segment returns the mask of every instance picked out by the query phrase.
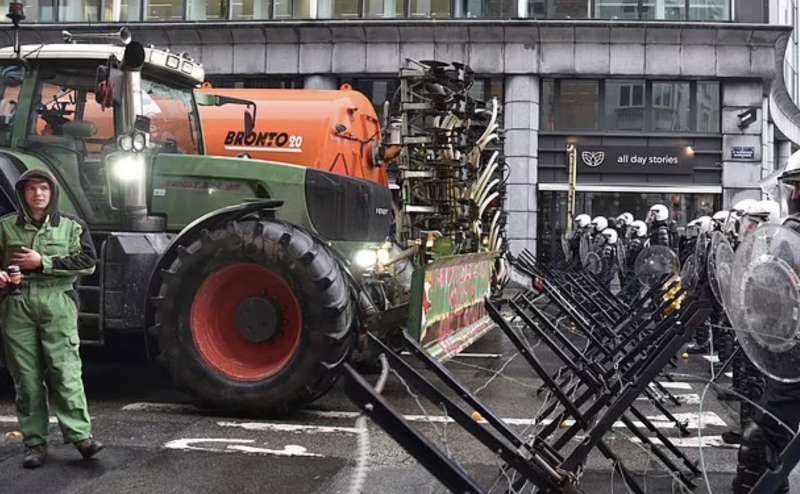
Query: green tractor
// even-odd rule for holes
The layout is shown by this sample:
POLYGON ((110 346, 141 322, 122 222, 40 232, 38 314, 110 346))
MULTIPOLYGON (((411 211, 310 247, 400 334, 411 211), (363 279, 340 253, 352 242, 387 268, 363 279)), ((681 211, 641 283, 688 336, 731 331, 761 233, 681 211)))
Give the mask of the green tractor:
MULTIPOLYGON (((252 102, 197 92, 205 77, 201 66, 185 56, 131 42, 116 44, 79 42, 0 48, 0 214, 15 211, 13 184, 28 169, 47 169, 61 186, 60 210, 83 219, 90 227, 100 257, 97 271, 78 286, 82 343, 102 346, 118 335, 140 335, 180 386, 206 405, 228 409, 282 414, 300 408, 327 392, 369 331, 391 340, 405 327, 444 359, 484 333, 492 326, 480 307, 497 279, 498 251, 487 246, 493 232, 486 231, 468 247, 463 236, 399 231, 395 217, 403 212, 402 186, 393 190, 371 182, 316 169, 273 162, 205 155, 200 105, 241 105, 244 135, 253 132, 252 102), (153 107, 170 118, 152 119, 153 107), (444 248, 458 244, 463 252, 444 248)), ((401 177, 414 159, 405 148, 396 173, 401 177)), ((474 221, 458 227, 465 231, 475 231, 474 221)), ((477 169, 466 181, 473 184, 479 177, 477 169)))

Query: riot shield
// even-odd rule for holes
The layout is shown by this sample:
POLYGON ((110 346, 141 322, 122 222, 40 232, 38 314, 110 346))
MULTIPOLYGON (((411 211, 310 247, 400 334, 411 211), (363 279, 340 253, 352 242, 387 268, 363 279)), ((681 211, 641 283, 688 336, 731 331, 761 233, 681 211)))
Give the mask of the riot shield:
POLYGON ((711 235, 711 241, 707 253, 707 264, 706 269, 710 287, 714 297, 720 305, 724 304, 717 269, 718 266, 716 257, 719 246, 723 241, 726 241, 725 235, 719 231, 714 231, 711 235))
POLYGON ((596 276, 600 275, 603 269, 603 265, 602 260, 598 252, 590 252, 587 256, 586 262, 584 266, 587 271, 592 274, 596 276))
POLYGON ((754 364, 767 375, 776 380, 789 383, 800 382, 800 275, 800 234, 790 229, 774 224, 765 224, 747 236, 736 250, 733 264, 728 307, 731 322, 741 346, 754 364))
POLYGON ((680 271, 680 266, 678 257, 669 247, 658 245, 645 248, 638 256, 635 263, 635 273, 640 282, 647 286, 652 287, 657 286, 666 275, 677 275, 680 271))
POLYGON ((695 260, 694 264, 696 272, 695 276, 698 282, 704 278, 705 274, 708 244, 708 236, 706 232, 702 232, 698 237, 696 242, 694 256, 695 260))
POLYGON ((590 232, 585 232, 581 234, 579 246, 579 254, 581 262, 584 267, 586 266, 587 258, 588 254, 592 252, 591 236, 590 232))
POLYGON ((717 247, 715 256, 716 272, 716 277, 719 284, 722 300, 723 307, 730 318, 730 289, 733 275, 734 251, 728 239, 724 238, 717 247))
POLYGON ((682 284, 688 291, 693 291, 697 284, 697 273, 695 265, 695 258, 693 253, 687 257, 681 269, 680 276, 682 284))
POLYGON ((572 261, 572 250, 570 246, 570 242, 565 233, 561 237, 561 244, 565 259, 568 263, 572 261))
POLYGON ((626 273, 627 269, 626 267, 627 263, 627 247, 622 240, 618 240, 618 241, 615 247, 616 248, 618 268, 620 273, 622 274, 626 273))

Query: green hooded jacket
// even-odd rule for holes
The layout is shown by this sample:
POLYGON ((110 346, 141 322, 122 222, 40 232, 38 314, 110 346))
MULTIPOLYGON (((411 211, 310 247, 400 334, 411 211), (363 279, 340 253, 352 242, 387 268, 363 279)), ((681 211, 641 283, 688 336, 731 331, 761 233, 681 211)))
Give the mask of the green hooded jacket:
POLYGON ((20 176, 15 186, 18 211, 0 218, 0 253, 3 263, 0 269, 4 270, 11 264, 14 253, 23 247, 27 247, 42 255, 42 265, 39 270, 31 272, 23 272, 28 280, 56 277, 73 279, 64 279, 65 283, 76 282, 79 276, 89 275, 94 272, 97 259, 95 248, 86 225, 80 220, 58 212, 59 187, 51 174, 42 170, 29 170, 20 176), (37 226, 33 221, 24 198, 24 182, 29 179, 45 180, 50 184, 51 196, 46 217, 41 226, 37 226))

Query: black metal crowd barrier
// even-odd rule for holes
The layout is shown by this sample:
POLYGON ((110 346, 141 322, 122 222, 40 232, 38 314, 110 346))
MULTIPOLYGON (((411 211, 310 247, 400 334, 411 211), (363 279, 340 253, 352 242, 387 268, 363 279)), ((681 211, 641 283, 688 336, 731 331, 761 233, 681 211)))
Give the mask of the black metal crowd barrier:
MULTIPOLYGON (((689 294, 677 277, 664 280, 658 287, 646 289, 629 302, 621 300, 588 272, 554 270, 537 262, 533 255, 525 251, 514 261, 515 268, 531 277, 534 286, 507 298, 485 301, 488 314, 541 381, 548 397, 542 408, 532 419, 543 427, 533 435, 522 437, 506 424, 472 392, 463 386, 444 365, 430 357, 412 337, 404 335, 405 348, 429 371, 424 376, 395 351, 370 335, 370 343, 387 356, 390 366, 414 392, 445 410, 449 417, 504 462, 503 468, 510 480, 506 492, 516 492, 530 484, 543 493, 575 493, 590 453, 595 449, 611 462, 631 492, 645 494, 635 477, 604 439, 618 421, 649 450, 682 486, 691 491, 702 472, 635 404, 636 398, 645 397, 686 436, 688 428, 665 407, 665 402, 681 403, 657 382, 657 378, 710 315, 707 291, 700 285, 689 294), (539 341, 555 356, 561 367, 550 372, 531 347, 529 337, 539 341), (555 320, 567 321, 571 331, 581 334, 586 346, 579 348, 555 320)), ((344 389, 352 401, 452 492, 480 492, 484 490, 459 463, 411 425, 350 366, 345 365, 344 389)))

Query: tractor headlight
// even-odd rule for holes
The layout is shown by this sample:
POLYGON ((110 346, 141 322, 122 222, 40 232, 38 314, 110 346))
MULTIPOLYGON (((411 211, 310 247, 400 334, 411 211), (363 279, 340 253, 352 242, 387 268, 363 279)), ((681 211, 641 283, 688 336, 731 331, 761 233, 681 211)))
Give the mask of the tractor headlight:
POLYGON ((147 140, 145 133, 137 132, 133 134, 132 142, 134 151, 139 152, 143 151, 146 148, 147 140))
POLYGON ((118 181, 122 183, 128 183, 143 180, 145 176, 145 156, 138 154, 120 154, 110 161, 109 165, 112 176, 118 181))
POLYGON ((378 255, 375 249, 363 249, 356 252, 353 260, 355 264, 359 267, 363 269, 369 269, 374 268, 378 260, 378 255))
POLYGON ((133 150, 133 138, 129 135, 121 135, 118 139, 118 146, 120 150, 124 151, 129 152, 133 150))
POLYGON ((391 254, 389 248, 381 248, 377 250, 376 255, 377 263, 383 265, 387 264, 391 259, 391 254))

